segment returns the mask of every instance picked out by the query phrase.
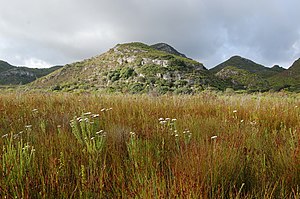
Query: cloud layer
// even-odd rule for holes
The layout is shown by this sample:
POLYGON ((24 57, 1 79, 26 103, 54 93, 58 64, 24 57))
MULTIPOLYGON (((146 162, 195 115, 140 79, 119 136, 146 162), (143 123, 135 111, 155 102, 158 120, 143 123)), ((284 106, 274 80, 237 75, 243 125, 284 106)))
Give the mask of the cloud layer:
POLYGON ((268 66, 279 64, 285 67, 289 67, 295 59, 300 57, 300 25, 298 21, 300 14, 297 10, 300 6, 300 0, 262 0, 257 2, 250 0, 162 0, 91 0, 87 1, 81 0, 29 0, 25 1, 13 0, 8 1, 0 0, 0 59, 8 61, 13 64, 18 65, 39 66, 37 67, 69 63, 87 58, 104 52, 118 43, 139 41, 150 44, 161 42, 167 42, 188 56, 202 62, 209 68, 236 54, 249 58, 268 66))

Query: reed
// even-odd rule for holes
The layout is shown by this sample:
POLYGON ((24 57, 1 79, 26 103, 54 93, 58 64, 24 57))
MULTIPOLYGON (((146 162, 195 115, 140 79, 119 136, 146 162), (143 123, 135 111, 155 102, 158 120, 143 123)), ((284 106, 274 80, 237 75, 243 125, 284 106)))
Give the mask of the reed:
POLYGON ((6 92, 0 94, 0 175, 0 197, 5 198, 299 198, 300 166, 300 96, 296 94, 276 93, 278 94, 227 95, 207 92, 194 96, 182 95, 184 96, 116 95, 53 93, 38 93, 6 92))

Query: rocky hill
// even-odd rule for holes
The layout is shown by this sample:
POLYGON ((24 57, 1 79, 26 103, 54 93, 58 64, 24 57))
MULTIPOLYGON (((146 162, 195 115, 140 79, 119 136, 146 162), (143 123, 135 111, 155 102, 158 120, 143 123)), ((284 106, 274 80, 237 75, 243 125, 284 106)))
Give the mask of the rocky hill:
POLYGON ((105 53, 76 63, 66 65, 62 68, 44 77, 39 79, 30 85, 41 88, 51 88, 54 90, 62 90, 69 91, 78 89, 91 90, 103 90, 111 92, 136 93, 145 93, 150 92, 165 93, 169 92, 182 93, 194 93, 207 88, 213 88, 222 89, 225 83, 215 76, 211 74, 201 63, 187 58, 173 48, 165 44, 159 44, 151 46, 142 43, 134 42, 133 43, 119 44, 114 47, 105 53))
POLYGON ((187 58, 186 55, 183 54, 179 52, 171 46, 165 43, 158 43, 150 46, 160 51, 164 51, 164 52, 180 56, 186 58, 187 58))
POLYGON ((267 78, 275 75, 279 73, 284 69, 278 66, 275 66, 271 68, 266 67, 260 64, 258 64, 254 62, 251 60, 238 56, 233 56, 227 60, 211 69, 210 70, 211 72, 215 74, 224 68, 228 66, 233 66, 239 69, 242 69, 248 71, 248 72, 256 74, 263 78, 267 78))
POLYGON ((37 69, 37 68, 17 67, 9 64, 9 63, 0 60, 0 85, 13 85, 26 84, 31 82, 56 70, 60 68, 60 66, 57 66, 49 68, 37 69))

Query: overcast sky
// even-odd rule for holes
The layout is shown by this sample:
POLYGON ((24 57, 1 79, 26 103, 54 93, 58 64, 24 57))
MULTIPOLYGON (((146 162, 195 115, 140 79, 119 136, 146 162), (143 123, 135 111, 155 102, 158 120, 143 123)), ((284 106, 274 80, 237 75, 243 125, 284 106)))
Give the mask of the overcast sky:
POLYGON ((278 64, 286 68, 290 66, 300 55, 300 0, 262 0, 258 1, 248 0, 0 0, 0 60, 4 60, 14 65, 25 65, 29 67, 46 67, 51 65, 66 64, 100 54, 119 43, 139 41, 149 44, 160 42, 166 42, 188 56, 201 62, 208 68, 210 68, 234 55, 240 55, 267 66, 278 64))

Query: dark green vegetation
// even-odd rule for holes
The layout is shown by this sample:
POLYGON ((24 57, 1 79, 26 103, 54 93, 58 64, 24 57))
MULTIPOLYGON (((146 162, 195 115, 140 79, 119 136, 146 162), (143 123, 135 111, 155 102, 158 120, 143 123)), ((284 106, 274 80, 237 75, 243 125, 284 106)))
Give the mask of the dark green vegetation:
POLYGON ((80 89, 85 90, 130 93, 147 93, 151 92, 161 94, 170 92, 179 93, 196 93, 208 88, 213 87, 221 90, 225 82, 212 74, 199 62, 174 54, 175 50, 171 50, 170 53, 165 50, 161 51, 145 44, 137 43, 119 44, 104 54, 79 62, 67 65, 61 69, 56 71, 45 77, 39 79, 32 84, 36 88, 51 88, 55 90, 71 91, 80 89))
POLYGON ((55 66, 55 67, 39 69, 35 68, 19 67, 13 66, 6 62, 0 60, 0 85, 13 85, 26 84, 31 82, 54 71, 62 67, 59 66, 55 66))
POLYGON ((169 96, 152 97, 148 95, 98 95, 59 93, 16 93, 0 93, 0 198, 7 198, 299 198, 300 124, 300 99, 298 94, 288 96, 282 93, 275 94, 240 95, 226 96, 204 91, 201 95, 169 96))

